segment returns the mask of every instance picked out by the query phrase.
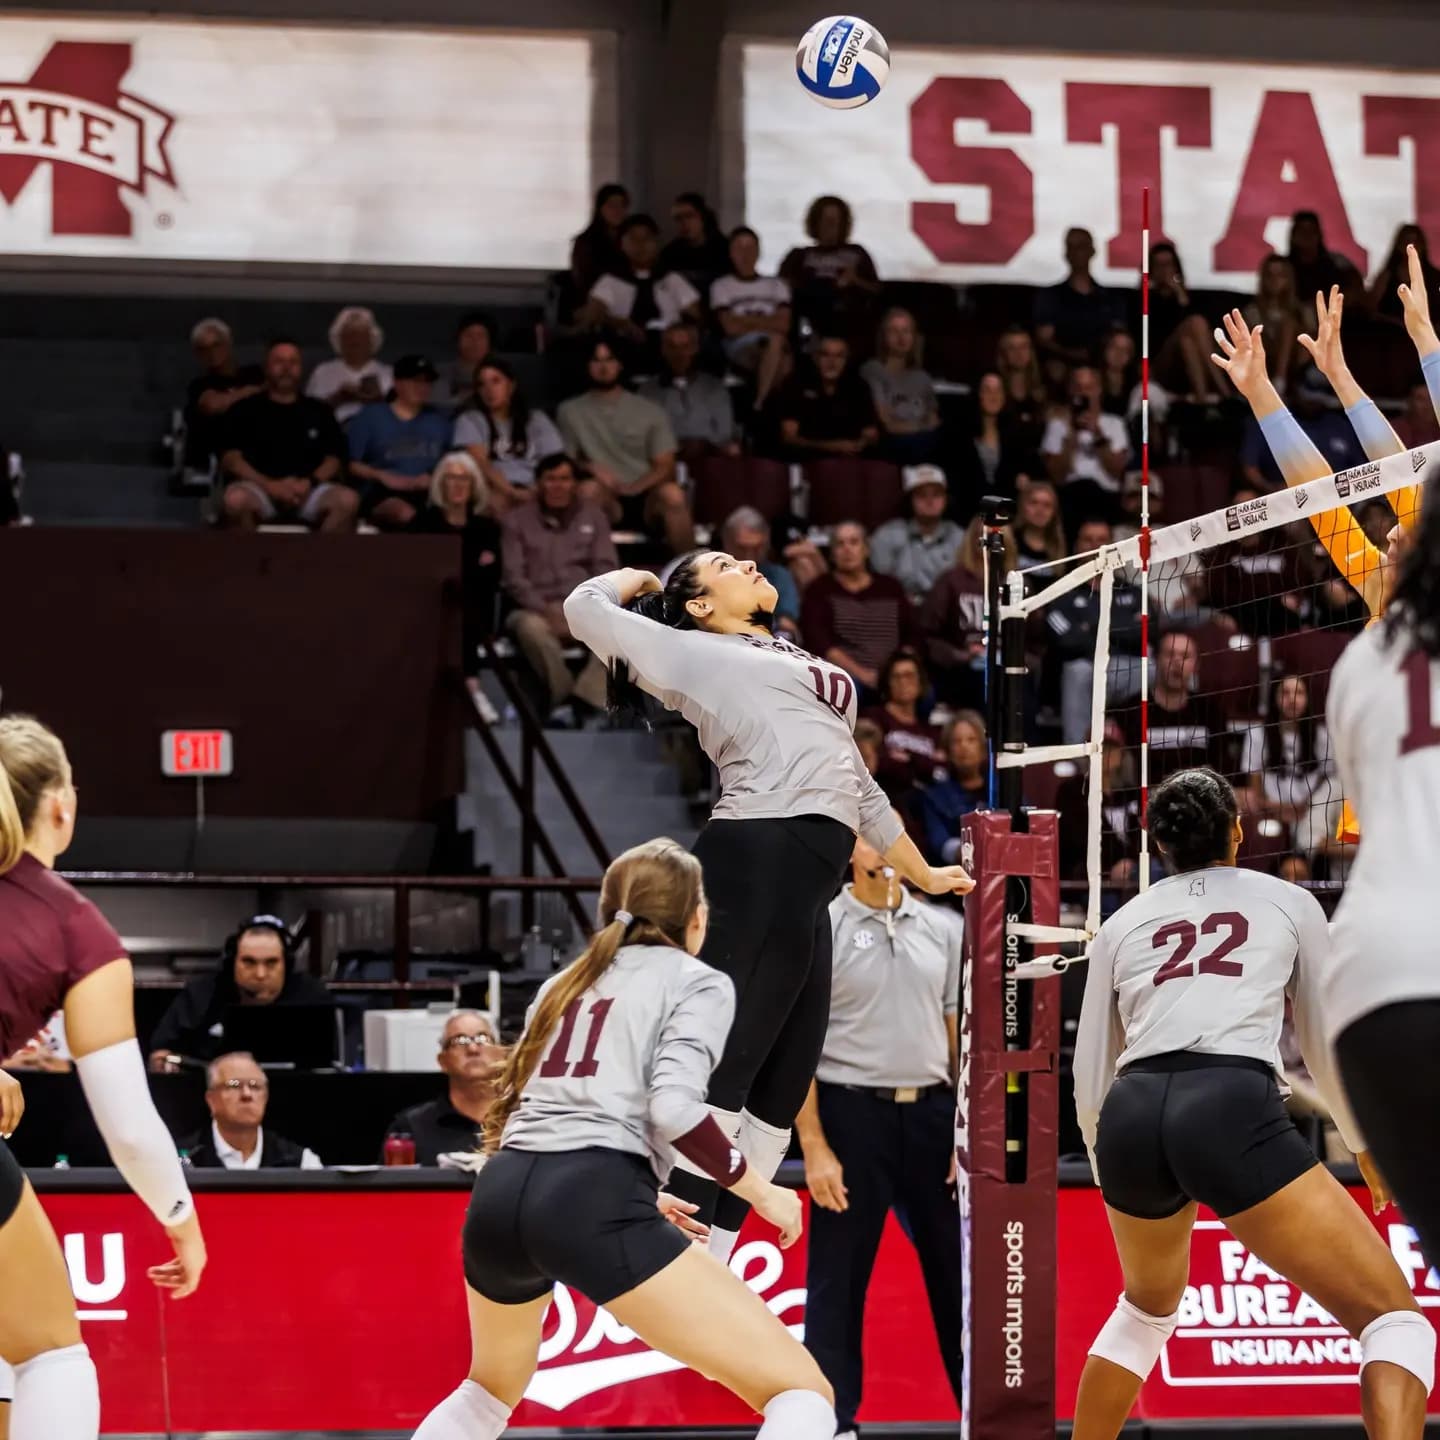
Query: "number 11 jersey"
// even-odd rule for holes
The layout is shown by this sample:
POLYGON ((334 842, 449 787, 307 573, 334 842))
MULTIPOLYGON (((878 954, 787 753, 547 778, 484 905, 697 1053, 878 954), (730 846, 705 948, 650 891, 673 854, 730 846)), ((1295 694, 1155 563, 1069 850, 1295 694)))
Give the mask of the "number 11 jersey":
MULTIPOLYGON (((1074 1060, 1075 1097, 1080 1128, 1092 1153, 1099 1111, 1118 1070, 1142 1058, 1183 1051, 1204 1055, 1247 1056, 1269 1064, 1283 1084, 1280 1039, 1287 995, 1293 1002, 1297 1034, 1309 1071, 1328 1101, 1334 1101, 1333 1069, 1321 1024, 1319 983, 1328 965, 1330 942, 1325 912, 1311 893, 1268 874, 1231 867, 1217 867, 1171 875, 1124 905, 1103 925, 1092 945, 1074 1060)), ((1341 1129, 1354 1130, 1347 1113, 1341 1129)))
MULTIPOLYGON (((734 989, 730 978, 676 947, 635 945, 622 947, 602 976, 567 1009, 542 1055, 502 1136, 502 1148, 546 1152, 609 1149, 645 1157, 663 1183, 677 1157, 670 1141, 699 1125, 709 1113, 704 1103, 712 1072, 720 1057, 734 1016, 734 989)), ((556 976, 543 985, 527 1017, 527 1029, 539 1000, 559 980, 556 976)))

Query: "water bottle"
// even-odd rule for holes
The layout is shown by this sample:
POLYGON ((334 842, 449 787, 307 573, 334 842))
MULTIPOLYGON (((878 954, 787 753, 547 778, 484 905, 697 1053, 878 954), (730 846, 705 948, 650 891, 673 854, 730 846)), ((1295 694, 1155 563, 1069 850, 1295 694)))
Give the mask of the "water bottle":
POLYGON ((67 1170, 71 1168, 68 1155, 59 1152, 52 1168, 58 1170, 67 1170))
POLYGON ((407 1133, 395 1132, 385 1136, 383 1148, 383 1160, 385 1166, 412 1166, 416 1164, 416 1148, 413 1136, 407 1133))

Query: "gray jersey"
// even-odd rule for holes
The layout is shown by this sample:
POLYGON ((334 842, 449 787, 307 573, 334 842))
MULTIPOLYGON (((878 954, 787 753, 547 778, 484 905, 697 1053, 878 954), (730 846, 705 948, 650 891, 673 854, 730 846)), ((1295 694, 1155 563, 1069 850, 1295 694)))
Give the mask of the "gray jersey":
POLYGON ((580 584, 564 602, 565 616, 572 634, 608 663, 618 658, 626 662, 642 688, 695 725, 702 748, 719 770, 722 795, 712 814, 721 819, 780 818, 806 814, 827 814, 859 833, 883 853, 900 837, 903 828, 887 797, 869 774, 852 738, 856 711, 855 685, 847 673, 780 638, 673 629, 621 608, 614 582, 603 576, 580 584))
POLYGON ((951 1046, 945 1017, 956 1014, 964 931, 956 914, 920 902, 907 893, 896 911, 877 910, 858 901, 848 885, 829 907, 833 944, 833 971, 830 1019, 816 1078, 824 1082, 886 1088, 925 1087, 951 1079, 951 1046))
MULTIPOLYGON (((722 1052, 734 1015, 734 988, 729 978, 678 948, 664 946, 624 946, 594 986, 581 995, 558 1024, 505 1129, 503 1147, 546 1152, 601 1148, 644 1156, 663 1182, 677 1158, 670 1142, 700 1125, 709 1113, 704 1103, 712 1072, 722 1052)), ((542 986, 535 1003, 556 983, 557 976, 542 986)))
POLYGON ((1102 927, 1092 945, 1074 1059, 1075 1097, 1080 1128, 1092 1157, 1100 1109, 1118 1070, 1135 1060, 1179 1051, 1250 1057, 1269 1063, 1283 1085, 1284 1077, 1279 1045, 1287 995, 1293 1002, 1296 1031, 1307 1066, 1348 1144, 1358 1150, 1358 1133, 1338 1091, 1320 1020, 1320 983, 1331 947, 1325 914, 1315 897, 1299 887, 1260 872, 1222 866, 1168 877, 1120 908, 1102 927))
POLYGON ((1435 938, 1440 932, 1440 891, 1435 874, 1440 855, 1440 664, 1412 650, 1403 630, 1391 643, 1383 626, 1373 626, 1352 642, 1336 666, 1329 689, 1327 712, 1345 795, 1353 808, 1362 839, 1335 917, 1332 967, 1325 984, 1326 1031, 1332 1038, 1363 1014, 1393 1003, 1440 997, 1440 961, 1435 938))

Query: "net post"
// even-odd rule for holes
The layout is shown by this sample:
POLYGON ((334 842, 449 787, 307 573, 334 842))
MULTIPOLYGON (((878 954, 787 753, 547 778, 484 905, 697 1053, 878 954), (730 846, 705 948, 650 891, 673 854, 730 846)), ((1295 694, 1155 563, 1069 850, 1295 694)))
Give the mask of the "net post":
POLYGON ((1148 719, 1149 697, 1149 570, 1151 543, 1150 520, 1150 480, 1149 317, 1150 189, 1146 185, 1142 190, 1141 264, 1140 275, 1141 303, 1141 499, 1140 534, 1140 612, 1139 777, 1140 791, 1138 888, 1142 893, 1149 889, 1148 793, 1149 745, 1148 719))
POLYGON ((1028 830, 1019 830, 1008 813, 989 811, 970 814, 962 823, 962 855, 977 883, 966 903, 956 1133, 958 1190, 964 1271, 962 1440, 1052 1440, 1055 1432, 1056 1245, 1060 995, 1055 979, 1021 983, 1012 975, 1024 948, 1008 927, 1016 919, 1054 926, 1059 916, 1058 816, 1051 812, 1031 813, 1028 830), (1027 1082, 1018 1096, 1012 1086, 1017 1075, 1027 1082), (1016 893, 1025 897, 1017 916, 1016 893))

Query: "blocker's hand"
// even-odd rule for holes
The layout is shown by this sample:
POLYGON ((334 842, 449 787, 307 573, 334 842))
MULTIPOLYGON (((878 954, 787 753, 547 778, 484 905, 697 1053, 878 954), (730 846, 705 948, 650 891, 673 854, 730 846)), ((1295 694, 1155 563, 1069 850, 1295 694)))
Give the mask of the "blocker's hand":
POLYGON ((1216 328, 1215 339, 1220 351, 1211 356, 1212 362, 1225 372, 1240 393, 1249 400, 1251 394, 1268 383, 1268 373, 1262 336, 1263 326, 1247 327, 1239 309, 1234 309, 1222 317, 1224 329, 1216 328))
POLYGON ((1316 293, 1317 333, 1315 337, 1303 334, 1298 336, 1298 343, 1307 351, 1320 373, 1333 383, 1336 378, 1347 373, 1341 338, 1341 328, 1344 300, 1339 285, 1333 285, 1328 301, 1322 291, 1316 293))
POLYGON ((1422 356, 1440 347, 1431 319, 1424 269, 1414 244, 1407 246, 1409 283, 1398 286, 1397 294, 1402 303, 1407 332, 1422 356))

